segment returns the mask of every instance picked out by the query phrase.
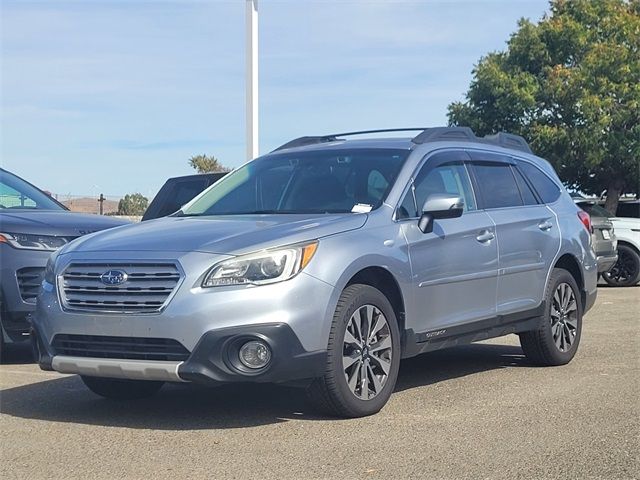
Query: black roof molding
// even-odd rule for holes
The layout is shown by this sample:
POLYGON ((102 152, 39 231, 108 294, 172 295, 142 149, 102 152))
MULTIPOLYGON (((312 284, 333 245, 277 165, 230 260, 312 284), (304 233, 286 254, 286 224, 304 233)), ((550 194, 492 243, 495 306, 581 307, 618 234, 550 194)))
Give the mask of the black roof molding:
POLYGON ((273 152, 286 149, 336 141, 340 140, 341 137, 377 133, 416 131, 421 131, 418 135, 412 138, 412 142, 416 144, 423 144, 428 142, 443 141, 464 141, 489 144, 511 149, 523 151, 527 153, 533 153, 525 139, 520 136, 503 132, 482 137, 477 137, 470 127, 433 127, 431 128, 405 128, 370 130, 340 133, 322 136, 306 136, 297 138, 278 147, 273 152))

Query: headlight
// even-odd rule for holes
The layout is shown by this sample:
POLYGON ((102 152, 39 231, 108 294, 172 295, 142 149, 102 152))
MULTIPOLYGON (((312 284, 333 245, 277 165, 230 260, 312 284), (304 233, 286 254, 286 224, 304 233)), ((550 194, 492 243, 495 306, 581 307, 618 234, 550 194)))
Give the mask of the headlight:
POLYGON ((202 287, 211 287, 250 284, 259 285, 274 283, 290 279, 304 269, 314 255, 319 242, 315 241, 310 243, 270 250, 238 257, 224 261, 213 266, 206 275, 202 283, 202 287))
POLYGON ((57 259, 60 253, 60 250, 57 250, 50 255, 46 264, 44 276, 44 280, 50 284, 55 284, 55 267, 57 259))
POLYGON ((0 233, 0 243, 6 243, 15 248, 20 249, 40 250, 51 251, 57 250, 66 244, 71 240, 70 238, 54 236, 29 234, 7 233, 0 233))

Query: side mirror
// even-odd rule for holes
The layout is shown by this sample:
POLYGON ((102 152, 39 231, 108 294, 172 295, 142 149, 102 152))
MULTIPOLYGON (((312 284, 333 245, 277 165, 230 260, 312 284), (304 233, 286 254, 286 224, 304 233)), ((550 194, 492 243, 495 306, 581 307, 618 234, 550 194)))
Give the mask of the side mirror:
POLYGON ((464 208, 464 199, 456 195, 446 194, 432 194, 426 200, 422 210, 422 214, 419 221, 418 226, 423 233, 430 233, 433 229, 433 221, 436 219, 441 219, 456 218, 462 215, 464 208))

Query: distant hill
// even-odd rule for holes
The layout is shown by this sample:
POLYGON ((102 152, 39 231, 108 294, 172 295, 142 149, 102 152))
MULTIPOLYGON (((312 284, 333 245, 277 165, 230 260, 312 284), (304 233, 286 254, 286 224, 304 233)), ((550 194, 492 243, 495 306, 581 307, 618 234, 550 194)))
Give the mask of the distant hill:
MULTIPOLYGON (((72 211, 77 212, 99 214, 99 204, 97 198, 85 197, 79 197, 81 198, 59 199, 59 201, 72 211)), ((118 209, 118 200, 105 200, 103 203, 103 214, 116 213, 118 209)))

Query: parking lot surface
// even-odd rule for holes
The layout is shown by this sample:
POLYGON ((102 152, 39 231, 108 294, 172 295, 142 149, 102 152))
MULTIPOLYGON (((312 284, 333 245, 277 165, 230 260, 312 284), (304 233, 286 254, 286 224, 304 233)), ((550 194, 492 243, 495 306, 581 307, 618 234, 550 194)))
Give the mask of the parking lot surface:
POLYGON ((621 289, 602 287, 595 308, 585 318, 580 349, 574 361, 565 367, 536 368, 526 362, 515 336, 425 355, 403 362, 395 395, 378 415, 351 421, 317 416, 306 403, 301 390, 267 385, 237 385, 210 389, 168 385, 153 399, 119 404, 98 398, 86 390, 78 377, 40 371, 30 360, 28 349, 14 349, 12 363, 0 366, 0 476, 5 479, 24 478, 96 479, 105 478, 454 478, 607 478, 640 478, 640 287, 621 289))

